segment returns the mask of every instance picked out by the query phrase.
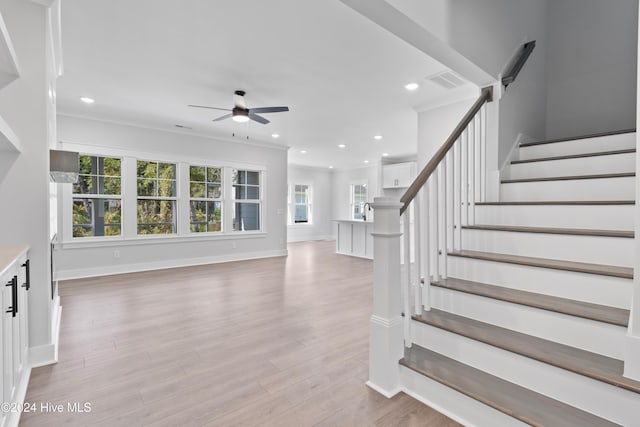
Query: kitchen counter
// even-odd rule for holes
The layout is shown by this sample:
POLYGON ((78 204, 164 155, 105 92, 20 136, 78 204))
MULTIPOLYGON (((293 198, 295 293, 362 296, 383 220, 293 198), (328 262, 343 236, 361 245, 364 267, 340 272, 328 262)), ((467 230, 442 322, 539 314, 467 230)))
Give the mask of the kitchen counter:
POLYGON ((0 246, 0 275, 4 274, 7 270, 16 260, 27 252, 29 248, 28 245, 13 245, 11 246, 0 246))
POLYGON ((373 239, 372 235, 374 222, 358 220, 333 220, 337 225, 336 253, 370 259, 373 259, 373 239))

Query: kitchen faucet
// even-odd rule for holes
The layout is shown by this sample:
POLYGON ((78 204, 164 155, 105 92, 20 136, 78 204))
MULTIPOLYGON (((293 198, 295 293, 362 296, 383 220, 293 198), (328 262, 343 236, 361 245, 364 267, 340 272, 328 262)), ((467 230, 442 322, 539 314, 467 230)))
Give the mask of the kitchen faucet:
POLYGON ((363 213, 362 215, 363 221, 366 221, 366 212, 371 210, 371 205, 369 202, 365 202, 363 206, 363 213))

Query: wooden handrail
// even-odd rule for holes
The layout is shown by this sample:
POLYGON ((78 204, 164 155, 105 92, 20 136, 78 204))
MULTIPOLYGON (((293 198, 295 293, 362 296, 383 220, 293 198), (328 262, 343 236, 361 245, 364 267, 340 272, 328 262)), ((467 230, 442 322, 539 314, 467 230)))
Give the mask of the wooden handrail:
POLYGON ((462 119, 445 142, 427 164, 409 187, 400 200, 404 204, 400 211, 401 216, 417 194, 442 161, 466 128, 480 110, 484 104, 493 101, 493 88, 490 86, 482 89, 481 94, 470 109, 462 119))

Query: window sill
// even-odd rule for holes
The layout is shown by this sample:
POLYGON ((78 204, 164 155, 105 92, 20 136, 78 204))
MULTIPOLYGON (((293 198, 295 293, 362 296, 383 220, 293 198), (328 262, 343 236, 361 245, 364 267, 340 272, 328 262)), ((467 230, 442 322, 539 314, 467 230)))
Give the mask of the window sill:
POLYGON ((268 233, 261 231, 254 232, 239 232, 215 233, 195 233, 188 235, 141 236, 126 238, 122 237, 112 238, 88 238, 62 242, 56 245, 59 249, 69 249, 99 247, 130 246, 143 245, 166 244, 192 242, 205 241, 228 240, 259 238, 265 238, 268 233))
POLYGON ((305 228, 313 226, 313 223, 294 223, 292 224, 288 224, 288 227, 291 228, 305 228))

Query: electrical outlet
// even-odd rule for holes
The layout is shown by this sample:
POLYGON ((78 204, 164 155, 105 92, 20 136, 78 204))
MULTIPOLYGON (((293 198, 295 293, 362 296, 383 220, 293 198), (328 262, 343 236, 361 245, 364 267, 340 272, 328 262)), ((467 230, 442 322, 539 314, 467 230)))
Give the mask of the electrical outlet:
POLYGON ((120 251, 118 250, 114 250, 113 253, 113 258, 120 258, 120 251))
POLYGON ((284 211, 283 209, 277 209, 277 214, 279 215, 283 215, 284 211))
POLYGON ((280 238, 280 243, 281 245, 284 244, 284 239, 282 238, 280 238))
POLYGON ((237 248, 237 244, 234 240, 232 243, 232 248, 235 249, 237 248))

